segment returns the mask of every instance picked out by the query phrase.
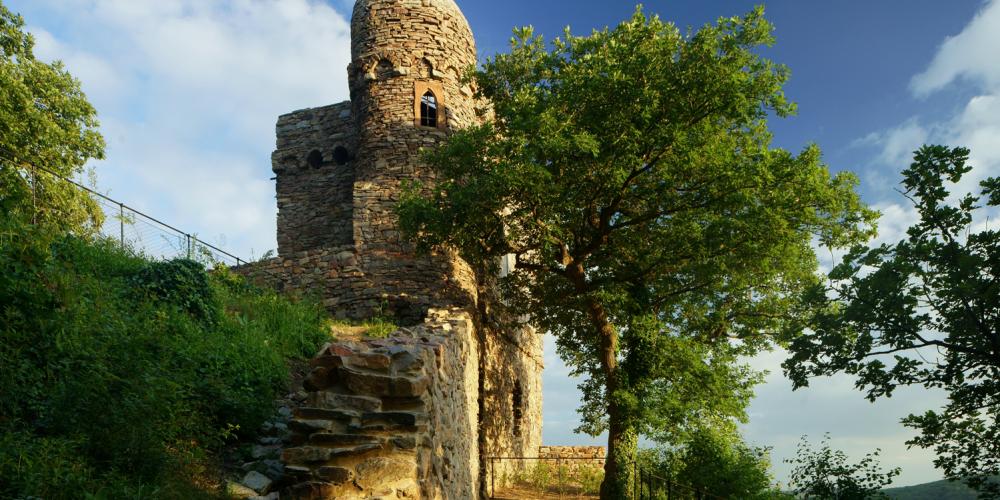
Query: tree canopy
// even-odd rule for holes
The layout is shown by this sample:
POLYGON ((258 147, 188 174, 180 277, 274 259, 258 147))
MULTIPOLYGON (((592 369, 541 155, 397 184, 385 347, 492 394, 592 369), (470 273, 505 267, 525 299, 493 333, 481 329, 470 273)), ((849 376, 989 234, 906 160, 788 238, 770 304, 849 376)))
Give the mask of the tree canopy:
POLYGON ((726 18, 690 33, 640 11, 617 27, 578 37, 568 32, 548 45, 529 28, 516 30, 510 53, 494 56, 470 77, 485 108, 484 124, 459 131, 426 158, 440 180, 433 186, 412 186, 398 207, 402 229, 424 249, 452 245, 469 261, 494 269, 499 257, 512 254, 516 268, 503 281, 504 301, 516 315, 525 315, 539 328, 555 335, 560 355, 576 373, 584 375, 583 431, 610 431, 603 499, 624 496, 626 464, 632 460, 638 434, 670 436, 704 420, 741 418, 757 376, 737 360, 796 334, 800 292, 817 284, 817 262, 810 244, 815 238, 834 246, 856 242, 870 232, 874 214, 859 202, 852 173, 830 174, 815 145, 795 154, 771 146, 768 115, 785 117, 795 110, 782 91, 789 71, 759 55, 758 48, 773 42, 772 29, 759 8, 742 17, 726 18))
POLYGON ((808 385, 809 378, 843 372, 857 376, 856 384, 872 400, 891 396, 897 387, 914 385, 946 391, 949 403, 942 409, 904 418, 904 424, 921 432, 907 444, 934 449, 937 454, 935 464, 952 480, 967 480, 987 498, 1000 498, 1000 484, 986 480, 1000 471, 1000 235, 987 217, 1000 203, 1000 178, 989 178, 981 183, 981 193, 952 196, 950 189, 970 171, 967 148, 926 145, 915 152, 913 163, 903 173, 903 194, 911 201, 919 219, 898 242, 854 247, 829 274, 829 284, 816 287, 809 296, 818 314, 811 319, 812 334, 796 338, 784 367, 797 388, 808 385))
POLYGON ((40 167, 67 177, 80 173, 88 159, 103 158, 104 143, 97 130, 96 112, 81 90, 80 83, 68 73, 60 62, 45 63, 36 59, 33 52, 34 40, 25 30, 23 17, 14 14, 0 3, 0 207, 9 214, 19 214, 37 224, 52 224, 62 229, 81 231, 95 226, 103 218, 99 208, 87 194, 44 172, 40 167))

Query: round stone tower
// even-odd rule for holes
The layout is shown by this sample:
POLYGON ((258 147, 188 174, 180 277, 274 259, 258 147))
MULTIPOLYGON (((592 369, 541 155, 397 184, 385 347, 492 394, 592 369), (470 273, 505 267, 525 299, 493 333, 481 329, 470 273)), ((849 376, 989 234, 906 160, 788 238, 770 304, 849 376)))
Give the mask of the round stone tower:
POLYGON ((471 90, 461 84, 461 75, 477 62, 474 38, 468 23, 453 0, 360 0, 355 4, 352 22, 352 62, 349 68, 349 81, 353 111, 359 132, 359 158, 365 160, 357 166, 355 192, 355 241, 361 251, 378 250, 401 250, 392 209, 399 196, 400 180, 429 181, 429 173, 419 166, 419 150, 423 147, 433 147, 450 129, 470 126, 477 120, 471 90))
POLYGON ((417 257, 400 237, 395 209, 404 181, 421 181, 425 186, 433 182, 433 174, 421 163, 420 149, 433 147, 452 130, 473 125, 478 120, 471 89, 461 83, 462 74, 477 64, 475 44, 470 27, 454 0, 357 0, 354 9, 352 23, 352 61, 348 69, 352 113, 357 133, 357 160, 354 165, 353 210, 353 241, 364 272, 372 287, 385 297, 390 313, 419 316, 430 306, 443 303, 467 303, 474 294, 475 286, 468 266, 452 256, 417 257))

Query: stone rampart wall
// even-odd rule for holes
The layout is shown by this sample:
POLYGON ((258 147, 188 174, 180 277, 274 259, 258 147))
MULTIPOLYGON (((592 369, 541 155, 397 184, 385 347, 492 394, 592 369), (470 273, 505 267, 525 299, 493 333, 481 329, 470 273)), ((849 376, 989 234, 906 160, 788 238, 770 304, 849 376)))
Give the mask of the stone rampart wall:
POLYGON ((543 367, 541 337, 532 327, 523 325, 516 327, 484 326, 481 341, 484 348, 483 358, 482 413, 480 421, 481 442, 483 447, 484 467, 488 466, 491 470, 484 470, 484 475, 492 474, 499 478, 510 477, 532 465, 529 461, 517 460, 500 460, 489 463, 488 457, 534 457, 541 445, 542 427, 542 397, 541 374, 543 367))
POLYGON ((282 459, 292 484, 282 496, 304 499, 420 498, 431 499, 477 499, 479 481, 476 398, 479 375, 476 361, 478 352, 474 326, 468 314, 457 310, 432 310, 423 326, 398 331, 388 339, 338 343, 326 346, 311 362, 313 369, 303 384, 309 394, 306 405, 296 409, 288 427, 292 430, 291 447, 284 448, 282 459))
POLYGON ((571 471, 575 471, 581 468, 602 469, 605 463, 606 451, 605 447, 599 446, 541 446, 537 452, 541 462, 555 468, 564 467, 571 471))
POLYGON ((465 307, 474 303, 476 294, 475 279, 469 266, 452 255, 436 255, 429 258, 400 253, 372 252, 360 254, 352 244, 313 249, 288 254, 233 269, 260 285, 317 297, 331 314, 340 318, 365 319, 380 315, 392 317, 404 324, 419 324, 431 307, 443 304, 465 307))

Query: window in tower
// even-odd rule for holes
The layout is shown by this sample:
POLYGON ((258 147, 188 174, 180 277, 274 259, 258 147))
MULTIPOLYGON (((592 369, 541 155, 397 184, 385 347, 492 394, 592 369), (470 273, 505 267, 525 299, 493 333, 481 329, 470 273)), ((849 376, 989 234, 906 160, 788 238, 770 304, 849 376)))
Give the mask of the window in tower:
POLYGON ((420 125, 427 127, 438 127, 438 102, 433 92, 429 90, 421 97, 420 106, 420 125))
POLYGON ((311 151, 306 159, 307 163, 310 167, 315 169, 320 167, 323 162, 323 158, 321 153, 316 150, 311 151))
POLYGON ((427 59, 423 57, 418 64, 419 73, 419 77, 423 79, 429 79, 433 77, 434 73, 433 64, 427 59))
POLYGON ((350 161, 350 155, 347 149, 342 146, 337 146, 334 150, 334 160, 337 165, 344 165, 350 161))

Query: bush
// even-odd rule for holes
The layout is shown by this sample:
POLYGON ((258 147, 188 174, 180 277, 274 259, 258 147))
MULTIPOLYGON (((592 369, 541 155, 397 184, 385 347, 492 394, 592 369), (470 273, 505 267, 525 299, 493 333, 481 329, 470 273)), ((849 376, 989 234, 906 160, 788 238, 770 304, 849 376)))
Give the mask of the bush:
POLYGON ((175 259, 170 261, 152 262, 145 266, 132 280, 136 288, 158 302, 175 305, 195 318, 211 322, 216 321, 219 307, 203 265, 195 261, 186 259, 175 259))
POLYGON ((326 339, 324 311, 314 303, 290 301, 271 292, 254 289, 223 269, 208 273, 200 264, 187 260, 153 262, 134 256, 114 243, 50 234, 32 226, 5 219, 0 224, 0 380, 0 497, 76 498, 85 496, 182 498, 210 494, 194 487, 195 475, 220 448, 229 429, 248 436, 273 413, 273 399, 288 386, 288 359, 309 356, 326 339))

